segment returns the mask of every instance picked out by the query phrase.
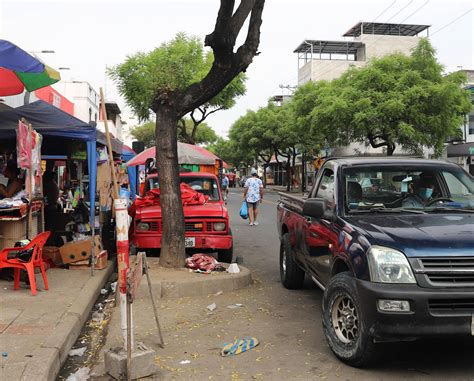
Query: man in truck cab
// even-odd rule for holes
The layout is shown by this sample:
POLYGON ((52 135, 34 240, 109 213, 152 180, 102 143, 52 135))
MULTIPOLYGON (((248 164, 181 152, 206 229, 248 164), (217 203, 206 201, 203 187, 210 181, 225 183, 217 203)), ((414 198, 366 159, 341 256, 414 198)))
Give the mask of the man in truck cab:
POLYGON ((427 172, 420 174, 420 177, 417 181, 413 182, 413 193, 408 193, 407 198, 405 198, 402 203, 402 206, 406 208, 423 208, 426 204, 428 202, 436 198, 437 193, 435 183, 435 179, 433 175, 427 172))

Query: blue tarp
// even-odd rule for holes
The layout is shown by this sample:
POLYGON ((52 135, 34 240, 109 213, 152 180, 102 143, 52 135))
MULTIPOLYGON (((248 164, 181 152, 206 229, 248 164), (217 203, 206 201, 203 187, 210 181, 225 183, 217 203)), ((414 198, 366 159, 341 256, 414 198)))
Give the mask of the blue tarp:
POLYGON ((0 137, 6 137, 15 138, 19 119, 24 118, 31 124, 35 130, 44 136, 52 136, 75 139, 85 141, 97 141, 96 128, 45 102, 40 99, 30 104, 0 112, 0 137))
POLYGON ((96 128, 43 101, 39 100, 30 104, 0 112, 0 138, 15 138, 18 122, 21 118, 25 118, 32 125, 34 129, 45 137, 49 136, 67 138, 79 140, 87 142, 87 151, 89 175, 90 217, 91 228, 94 228, 96 177, 97 165, 96 138, 97 140, 96 128))
MULTIPOLYGON (((137 190, 137 168, 135 167, 127 167, 127 170, 129 178, 130 189, 132 201, 135 201, 137 190)), ((127 162, 132 159, 136 155, 135 151, 124 145, 122 149, 122 160, 126 162, 127 162)))

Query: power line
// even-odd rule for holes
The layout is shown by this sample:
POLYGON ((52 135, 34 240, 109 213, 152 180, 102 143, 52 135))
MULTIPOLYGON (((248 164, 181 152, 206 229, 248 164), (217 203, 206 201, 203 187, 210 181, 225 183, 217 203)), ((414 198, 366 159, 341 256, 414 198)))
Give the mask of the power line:
POLYGON ((372 22, 374 22, 388 10, 398 1, 396 0, 394 0, 391 4, 382 11, 378 16, 374 18, 372 22))
POLYGON ((400 22, 401 23, 405 21, 409 18, 413 16, 415 14, 420 10, 426 6, 430 1, 431 0, 427 0, 427 1, 413 12, 400 22))
POLYGON ((396 13, 390 18, 385 22, 387 22, 391 20, 396 16, 399 14, 405 9, 412 3, 413 3, 413 0, 409 0, 411 1, 403 7, 396 13))
POLYGON ((437 33, 441 31, 454 23, 466 15, 474 10, 474 8, 471 8, 459 16, 454 19, 450 22, 442 27, 438 29, 431 34, 431 37, 437 33))

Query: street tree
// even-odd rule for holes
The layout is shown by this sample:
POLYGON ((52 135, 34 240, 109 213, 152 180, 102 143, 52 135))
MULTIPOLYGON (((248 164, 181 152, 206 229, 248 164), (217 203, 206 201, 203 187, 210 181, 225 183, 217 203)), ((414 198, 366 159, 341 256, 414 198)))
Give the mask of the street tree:
POLYGON ((423 147, 432 148, 436 156, 440 155, 448 138, 458 135, 465 114, 469 112, 471 106, 468 93, 460 86, 467 80, 460 72, 443 76, 443 67, 437 61, 434 50, 427 39, 421 39, 419 43, 410 56, 395 54, 372 60, 369 64, 361 68, 351 68, 338 79, 320 86, 316 105, 307 115, 312 125, 312 131, 317 132, 322 129, 336 145, 344 145, 352 141, 366 143, 374 148, 385 147, 387 155, 392 155, 398 145, 413 154, 421 154, 423 147))
POLYGON ((147 122, 141 125, 137 126, 130 129, 130 135, 137 140, 144 143, 145 148, 149 148, 155 145, 155 137, 156 139, 155 130, 155 124, 152 122, 147 122))
MULTIPOLYGON (((207 123, 200 123, 198 127, 194 132, 194 137, 192 141, 188 138, 193 130, 194 126, 192 120, 188 118, 182 118, 179 123, 178 137, 178 141, 191 144, 200 144, 207 145, 217 141, 217 136, 214 130, 207 123), (187 134, 183 133, 185 127, 187 134)), ((147 122, 141 125, 133 127, 130 131, 130 134, 137 140, 143 142, 146 149, 155 145, 155 122, 147 122)))
POLYGON ((251 153, 246 146, 242 146, 237 142, 230 139, 226 140, 220 137, 218 137, 216 141, 207 147, 209 151, 213 152, 213 153, 233 167, 237 168, 244 167, 253 164, 254 157, 251 153))
POLYGON ((177 144, 178 120, 213 99, 240 74, 246 71, 258 52, 264 0, 242 0, 236 5, 234 0, 221 0, 214 31, 205 37, 204 45, 210 47, 213 53, 213 60, 209 72, 202 74, 201 65, 196 65, 196 60, 205 60, 206 56, 203 52, 203 47, 198 39, 192 39, 192 44, 184 35, 179 35, 171 42, 163 45, 149 53, 138 53, 128 57, 125 62, 111 69, 110 73, 117 83, 120 92, 137 115, 145 120, 152 109, 156 116, 156 139, 157 153, 156 160, 161 193, 160 197, 163 216, 163 231, 160 264, 166 267, 180 267, 184 265, 185 254, 184 239, 184 220, 180 189, 177 144), (237 39, 245 23, 247 27, 247 32, 242 44, 236 48, 237 39))
POLYGON ((181 118, 178 124, 178 141, 185 143, 192 144, 199 144, 208 145, 214 143, 218 137, 214 130, 208 124, 204 122, 200 122, 198 126, 195 125, 191 118, 181 118))

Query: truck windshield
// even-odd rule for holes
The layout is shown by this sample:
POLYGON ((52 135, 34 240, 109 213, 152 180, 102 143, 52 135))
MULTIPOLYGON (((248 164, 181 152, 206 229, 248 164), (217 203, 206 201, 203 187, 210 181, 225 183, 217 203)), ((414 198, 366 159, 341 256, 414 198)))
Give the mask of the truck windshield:
POLYGON ((460 211, 474 211, 474 181, 469 175, 460 169, 448 167, 412 167, 404 165, 393 165, 377 167, 355 167, 343 169, 344 189, 344 200, 346 212, 355 213, 393 211, 410 211, 437 212, 441 210, 456 209, 460 211))
MULTIPOLYGON (((203 178, 191 177, 180 177, 180 182, 188 184, 192 188, 197 191, 209 197, 209 201, 219 201, 219 192, 217 184, 215 180, 211 178, 201 177, 203 178)), ((146 191, 159 188, 158 177, 154 177, 148 179, 146 186, 146 191)))

